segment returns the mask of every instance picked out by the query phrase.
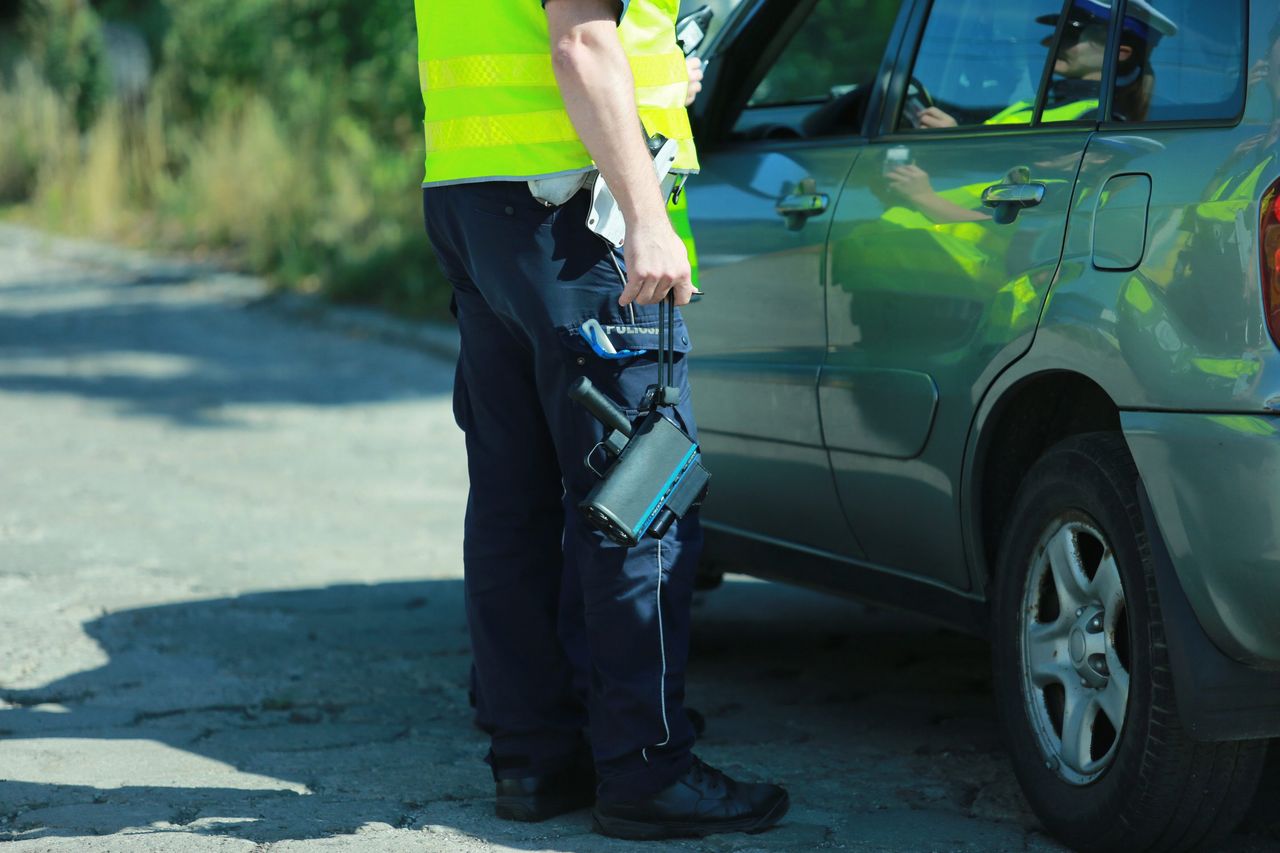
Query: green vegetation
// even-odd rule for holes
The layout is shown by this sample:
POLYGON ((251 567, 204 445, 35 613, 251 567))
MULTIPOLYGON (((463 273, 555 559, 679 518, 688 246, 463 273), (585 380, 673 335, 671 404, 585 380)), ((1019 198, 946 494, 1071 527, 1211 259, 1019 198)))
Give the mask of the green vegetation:
POLYGON ((756 101, 762 103, 790 103, 826 99, 833 94, 825 88, 832 81, 853 85, 872 81, 877 73, 880 61, 897 13, 897 5, 869 0, 847 0, 841 3, 820 3, 815 6, 801 29, 797 31, 779 59, 772 67, 755 96, 756 101))
POLYGON ((14 215, 45 227, 148 245, 216 253, 289 286, 343 300, 373 303, 414 315, 441 315, 449 297, 423 235, 417 179, 421 169, 420 112, 412 6, 405 0, 101 0, 20 0, 0 7, 0 203, 13 206, 14 215), (152 71, 144 91, 115 91, 108 57, 113 30, 123 23, 134 41, 150 47, 152 71))

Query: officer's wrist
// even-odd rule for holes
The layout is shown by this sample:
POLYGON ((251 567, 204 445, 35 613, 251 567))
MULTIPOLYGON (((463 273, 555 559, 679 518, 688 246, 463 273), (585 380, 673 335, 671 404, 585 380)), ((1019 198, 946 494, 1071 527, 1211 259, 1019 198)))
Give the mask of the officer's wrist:
POLYGON ((622 205, 623 218, 629 230, 642 230, 669 223, 665 203, 659 193, 642 193, 642 198, 630 199, 628 204, 622 205))
POLYGON ((661 209, 656 213, 647 213, 631 218, 624 217, 628 233, 634 236, 656 233, 665 228, 670 228, 669 220, 667 220, 665 210, 661 209))

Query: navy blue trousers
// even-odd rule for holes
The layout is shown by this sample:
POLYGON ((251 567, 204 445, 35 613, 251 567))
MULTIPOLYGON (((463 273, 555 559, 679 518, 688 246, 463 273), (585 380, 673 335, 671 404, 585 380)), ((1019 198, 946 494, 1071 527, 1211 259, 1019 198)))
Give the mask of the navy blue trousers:
MULTIPOLYGON (((581 192, 563 206, 549 208, 534 200, 524 182, 485 182, 424 189, 425 224, 441 266, 452 285, 461 341, 453 408, 466 440, 470 486, 464 533, 465 592, 474 659, 477 723, 492 736, 489 760, 497 777, 541 775, 576 759, 588 739, 599 778, 598 799, 618 802, 646 796, 672 783, 688 769, 694 734, 683 710, 693 576, 702 541, 696 513, 675 524, 661 541, 649 538, 630 550, 613 544, 583 521, 576 507, 597 481, 583 461, 603 437, 604 427, 566 395, 576 377, 585 376, 633 417, 647 385, 656 384, 657 306, 618 307, 621 256, 585 228, 588 194, 581 192), (618 350, 649 350, 646 354, 614 361, 595 354, 576 330, 592 317, 601 323, 618 350)), ((676 319, 677 383, 685 394, 675 413, 692 436, 694 429, 685 358, 689 343, 683 320, 676 319)))

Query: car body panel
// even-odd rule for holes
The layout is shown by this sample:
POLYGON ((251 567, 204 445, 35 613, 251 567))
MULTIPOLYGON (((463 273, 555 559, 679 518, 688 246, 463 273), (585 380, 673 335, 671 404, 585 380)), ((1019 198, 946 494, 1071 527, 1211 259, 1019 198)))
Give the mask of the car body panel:
MULTIPOLYGON (((1280 593, 1272 582, 1252 583, 1265 573, 1255 561, 1270 562, 1270 573, 1280 576, 1280 555, 1265 546, 1265 536, 1251 529, 1245 535, 1259 550, 1220 544, 1241 533, 1231 514, 1206 514, 1195 496, 1234 490, 1274 504, 1277 486, 1261 442, 1253 442, 1256 465, 1244 468, 1233 481, 1223 481, 1224 464, 1201 466, 1197 457, 1218 454, 1213 434, 1224 433, 1222 422, 1194 420, 1238 414, 1246 420, 1280 409, 1280 352, 1267 333, 1262 311, 1258 240, 1259 197, 1280 175, 1275 127, 1280 126, 1280 93, 1257 74, 1251 77, 1242 119, 1213 126, 1108 125, 1092 137, 1077 183, 1062 262, 1029 351, 991 386, 969 433, 962 515, 969 558, 979 582, 988 569, 977 536, 978 439, 1002 400, 1031 378, 1065 369, 1091 379, 1117 406, 1161 531, 1175 540, 1169 546, 1176 573, 1203 628, 1224 652, 1241 661, 1280 663, 1280 645, 1254 626, 1229 627, 1239 609, 1219 610, 1232 596, 1249 595, 1271 613, 1280 607, 1280 593), (1097 213, 1106 182, 1120 174, 1149 174, 1152 182, 1143 258, 1134 270, 1105 270, 1095 266, 1097 213), (1154 434, 1156 425, 1172 430, 1165 443, 1154 434), (1188 543, 1194 535, 1203 554, 1197 557, 1188 543), (1180 529, 1189 518, 1198 525, 1195 532, 1180 529), (1231 557, 1206 559, 1221 550, 1231 557), (1166 412, 1171 420, 1151 420, 1166 412)), ((1250 67, 1272 55, 1280 2, 1255 0, 1250 5, 1250 67)))
POLYGON ((831 208, 789 225, 776 209, 779 201, 797 193, 825 196, 832 207, 860 147, 846 142, 834 145, 802 145, 782 150, 759 144, 736 145, 703 155, 703 168, 691 193, 690 217, 698 245, 701 287, 707 295, 684 312, 698 351, 691 363, 691 381, 696 389, 700 438, 709 469, 716 471, 706 514, 731 525, 841 554, 861 554, 836 500, 819 421, 816 384, 825 350, 824 254, 831 208))
POLYGON ((1147 490, 1159 526, 1179 580, 1203 628, 1218 647, 1239 661, 1280 665, 1280 621, 1277 617, 1280 589, 1280 416, 1157 412, 1125 412, 1120 415, 1124 433, 1147 490))
POLYGON ((965 438, 975 408, 993 373, 1025 352, 1059 260, 1074 180, 1090 131, 1077 129, 1030 132, 982 130, 966 134, 906 134, 871 143, 855 165, 838 206, 830 240, 831 285, 827 289, 828 352, 819 386, 824 431, 840 496, 855 532, 871 560, 967 589, 972 583, 964 561, 957 499, 965 438), (987 187, 1005 183, 1042 184, 1044 200, 1005 225, 995 222, 980 198, 987 187), (891 158, 910 161, 926 175, 933 192, 921 203, 892 190, 885 175, 893 169, 891 158), (902 507, 913 507, 911 525, 902 523, 902 507))
POLYGON ((1134 269, 1141 263, 1146 247, 1151 195, 1151 176, 1139 173, 1114 175, 1103 186, 1097 197, 1092 236, 1093 251, 1091 260, 1094 267, 1099 270, 1126 271, 1134 269))
POLYGON ((1256 146, 1259 126, 1246 121, 1236 128, 1159 128, 1103 130, 1090 142, 1076 190, 1061 269, 1038 329, 1032 354, 1038 362, 1067 364, 1098 382, 1121 408, 1226 411, 1258 411, 1280 394, 1280 355, 1263 326, 1257 238, 1260 194, 1280 173, 1273 146, 1256 146), (1141 262, 1133 269, 1098 269, 1095 240, 1103 189, 1119 175, 1151 175, 1145 246, 1141 262), (1241 152, 1223 164, 1222 149, 1241 152))
POLYGON ((918 455, 927 442, 937 410, 938 390, 932 377, 924 372, 886 368, 835 368, 825 367, 819 383, 819 400, 827 446, 832 450, 842 450, 907 460, 918 455), (891 412, 892 418, 883 417, 891 412))
MULTIPOLYGON (((989 576, 992 544, 981 541, 979 502, 985 439, 1024 384, 1067 372, 1089 381, 1116 407, 1181 586, 1207 636, 1230 657, 1253 664, 1280 665, 1280 639, 1265 618, 1280 606, 1276 418, 1280 408, 1280 352, 1265 328, 1259 267, 1259 198, 1280 175, 1280 1, 1251 0, 1247 100, 1240 120, 1098 125, 895 135, 889 132, 929 3, 907 0, 876 86, 863 140, 792 140, 708 145, 690 209, 708 296, 686 313, 698 347, 692 363, 709 466, 716 476, 706 513, 708 527, 771 556, 759 573, 909 605, 912 586, 964 602, 966 618, 978 614, 989 576), (939 192, 961 196, 1002 180, 1046 182, 1046 202, 1022 212, 1005 234, 992 223, 919 223, 923 211, 885 195, 887 152, 903 146, 939 192), (829 193, 834 209, 789 232, 769 204, 810 177, 834 187, 837 162, 848 178, 829 193), (806 569, 777 565, 789 548, 806 569), (915 274, 892 276, 894 264, 915 274)), ((721 67, 707 75, 713 105, 721 67)))
MULTIPOLYGON (((1178 576, 1205 631, 1222 650, 1238 660, 1280 662, 1280 644, 1248 620, 1232 596, 1251 595, 1273 613, 1280 604, 1280 587, 1254 581, 1265 574, 1257 560, 1271 561, 1271 573, 1280 578, 1280 554, 1263 548, 1257 532, 1248 534, 1255 551, 1220 544, 1238 536, 1232 514, 1206 515, 1195 495, 1219 495, 1218 506, 1234 505, 1223 490, 1275 502, 1277 480, 1267 472, 1267 453, 1255 438, 1254 462, 1224 482, 1225 458, 1204 466, 1203 459, 1218 456, 1219 437, 1235 435, 1216 421, 1184 421, 1239 414, 1247 419, 1269 411, 1280 393, 1280 353, 1267 333, 1262 314, 1257 241, 1258 196, 1280 173, 1273 147, 1256 146, 1260 126, 1248 117, 1236 128, 1133 128, 1101 130, 1090 142, 1077 183, 1062 262, 1030 349, 992 389, 970 432, 970 455, 997 401, 1028 377, 1066 369, 1095 381, 1121 411, 1121 419, 1178 576), (1151 198, 1143 257, 1133 270, 1097 268, 1094 236, 1102 188, 1117 175, 1151 175, 1151 198), (1222 147, 1239 151, 1223 166, 1222 147), (1226 185, 1228 198, 1209 201, 1226 185)), ((964 514, 966 530, 973 530, 975 497, 967 499, 964 514)), ((970 533, 969 556, 975 567, 984 564, 970 533)), ((1264 93, 1250 91, 1250 111, 1264 93)), ((975 473, 965 474, 971 494, 975 473)))

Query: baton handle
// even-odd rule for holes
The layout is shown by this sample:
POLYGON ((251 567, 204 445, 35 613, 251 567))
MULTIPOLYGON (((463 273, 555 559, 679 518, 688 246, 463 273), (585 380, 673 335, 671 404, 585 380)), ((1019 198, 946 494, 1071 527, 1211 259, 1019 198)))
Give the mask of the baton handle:
POLYGON ((593 385, 587 377, 579 377, 571 386, 568 393, 571 399, 583 406, 598 420, 608 428, 615 430, 630 438, 633 432, 633 426, 627 419, 623 410, 597 389, 593 385))

